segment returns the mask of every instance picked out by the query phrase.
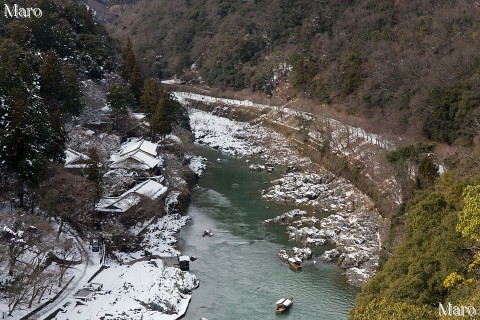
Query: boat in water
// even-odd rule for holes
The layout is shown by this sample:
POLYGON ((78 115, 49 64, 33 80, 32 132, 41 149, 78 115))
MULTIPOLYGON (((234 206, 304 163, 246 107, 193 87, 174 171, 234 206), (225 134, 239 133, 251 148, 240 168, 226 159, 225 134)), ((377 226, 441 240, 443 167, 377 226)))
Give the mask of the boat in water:
POLYGON ((283 298, 285 299, 280 299, 276 304, 276 313, 279 314, 284 312, 290 309, 293 304, 293 298, 283 298))
POLYGON ((301 270, 302 268, 302 264, 301 266, 302 260, 297 257, 290 257, 289 259, 288 257, 288 262, 291 268, 295 270, 301 270))

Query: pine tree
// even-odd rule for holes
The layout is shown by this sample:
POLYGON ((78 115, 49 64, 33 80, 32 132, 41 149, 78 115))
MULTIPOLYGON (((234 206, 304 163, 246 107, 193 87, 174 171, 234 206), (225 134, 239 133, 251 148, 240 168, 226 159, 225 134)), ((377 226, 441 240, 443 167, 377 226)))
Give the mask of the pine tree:
POLYGON ((122 56, 122 67, 121 69, 122 73, 122 77, 129 83, 129 87, 134 96, 137 102, 140 97, 143 83, 142 80, 140 69, 137 63, 132 44, 130 38, 127 38, 127 41, 123 49, 122 56))
POLYGON ((26 185, 35 186, 43 179, 46 167, 47 160, 57 160, 63 158, 64 147, 60 142, 52 140, 53 132, 49 115, 41 99, 36 94, 29 95, 25 93, 18 92, 11 96, 7 96, 2 106, 4 117, 2 124, 2 129, 3 133, 0 139, 0 160, 6 165, 9 170, 17 175, 18 179, 26 185))
POLYGON ((144 83, 143 92, 140 98, 141 111, 145 113, 147 117, 151 117, 155 111, 155 110, 158 105, 162 95, 162 89, 160 84, 158 80, 154 79, 147 79, 144 83))
POLYGON ((133 106, 135 102, 133 96, 131 92, 127 87, 120 85, 115 85, 110 88, 110 90, 107 95, 107 100, 112 112, 114 120, 114 129, 117 129, 120 121, 128 114, 128 108, 133 106))
POLYGON ((74 115, 78 115, 83 107, 80 99, 81 97, 81 92, 79 84, 78 72, 76 66, 71 64, 69 64, 64 67, 63 75, 62 92, 62 100, 64 101, 63 110, 66 113, 74 115))
POLYGON ((65 148, 67 140, 67 134, 63 126, 62 115, 60 112, 55 112, 50 116, 51 134, 46 153, 49 157, 48 159, 53 162, 58 163, 64 163, 65 159, 65 148))
POLYGON ((95 187, 95 193, 97 201, 102 195, 103 190, 102 183, 102 178, 100 158, 96 149, 92 147, 88 150, 88 154, 89 158, 87 162, 87 166, 85 170, 86 175, 88 180, 92 182, 95 187))
POLYGON ((135 56, 130 38, 128 37, 122 53, 122 65, 121 69, 122 73, 122 77, 126 80, 129 81, 134 70, 134 66, 136 65, 136 61, 135 56))
POLYGON ((133 69, 129 79, 129 87, 135 98, 137 102, 141 96, 143 84, 143 80, 141 76, 140 68, 139 68, 138 64, 134 63, 133 69))
POLYGON ((173 119, 172 110, 169 109, 168 99, 164 98, 160 100, 155 111, 150 119, 150 123, 151 135, 152 139, 155 139, 158 134, 162 142, 168 134, 172 132, 173 128, 173 119))
POLYGON ((39 70, 40 74, 40 94, 50 106, 51 110, 58 107, 58 101, 60 98, 61 90, 58 90, 61 88, 63 80, 62 75, 62 70, 60 62, 55 52, 50 50, 46 52, 43 63, 41 65, 39 70))

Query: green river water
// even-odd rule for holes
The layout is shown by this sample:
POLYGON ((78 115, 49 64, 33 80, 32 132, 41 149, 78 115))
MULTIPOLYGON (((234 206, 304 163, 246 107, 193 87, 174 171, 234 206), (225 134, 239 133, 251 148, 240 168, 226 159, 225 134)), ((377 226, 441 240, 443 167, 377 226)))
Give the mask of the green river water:
POLYGON ((305 265, 302 271, 292 271, 285 262, 280 261, 276 255, 277 250, 284 247, 289 248, 295 244, 288 242, 284 226, 262 225, 262 220, 277 216, 295 208, 263 201, 260 198, 260 190, 267 187, 266 183, 272 179, 272 174, 251 172, 245 159, 238 159, 225 156, 213 150, 199 147, 198 152, 208 158, 207 168, 192 193, 192 201, 188 211, 192 219, 179 233, 179 247, 183 254, 196 256, 198 260, 190 264, 192 273, 196 275, 200 281, 200 287, 194 291, 190 306, 184 318, 188 320, 198 320, 203 317, 212 320, 231 320, 295 319, 308 320, 346 319, 358 290, 345 284, 341 269, 336 264, 319 261, 318 257, 326 248, 316 249, 316 264, 305 265), (285 297, 293 297, 293 307, 286 314, 275 315, 275 301, 285 297), (214 237, 201 237, 204 229, 212 229, 214 237))

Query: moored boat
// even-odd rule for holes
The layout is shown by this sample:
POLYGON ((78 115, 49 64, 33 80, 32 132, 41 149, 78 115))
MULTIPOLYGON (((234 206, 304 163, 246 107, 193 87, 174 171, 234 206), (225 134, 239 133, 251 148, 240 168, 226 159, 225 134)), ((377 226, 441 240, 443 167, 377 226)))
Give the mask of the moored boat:
POLYGON ((276 312, 277 314, 282 313, 290 309, 293 304, 293 298, 283 298, 285 299, 280 299, 276 304, 276 312))
POLYGON ((295 270, 301 270, 302 268, 301 263, 303 262, 297 257, 292 257, 288 259, 288 262, 291 268, 295 270))

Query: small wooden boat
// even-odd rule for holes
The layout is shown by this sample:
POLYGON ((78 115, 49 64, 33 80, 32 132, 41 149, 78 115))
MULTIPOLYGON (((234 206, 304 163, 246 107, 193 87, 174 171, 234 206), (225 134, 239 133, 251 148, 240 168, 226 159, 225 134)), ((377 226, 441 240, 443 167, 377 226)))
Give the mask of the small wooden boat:
POLYGON ((207 229, 203 232, 202 237, 208 236, 211 237, 214 235, 211 231, 212 230, 207 229))
POLYGON ((288 262, 291 268, 295 270, 302 270, 302 264, 301 266, 302 261, 297 257, 290 257, 288 260, 288 262))
POLYGON ((276 304, 276 313, 279 314, 284 312, 290 309, 293 304, 293 298, 283 298, 285 299, 280 299, 276 304))

